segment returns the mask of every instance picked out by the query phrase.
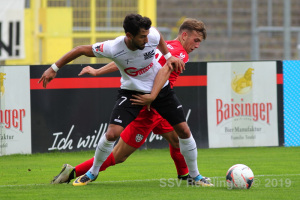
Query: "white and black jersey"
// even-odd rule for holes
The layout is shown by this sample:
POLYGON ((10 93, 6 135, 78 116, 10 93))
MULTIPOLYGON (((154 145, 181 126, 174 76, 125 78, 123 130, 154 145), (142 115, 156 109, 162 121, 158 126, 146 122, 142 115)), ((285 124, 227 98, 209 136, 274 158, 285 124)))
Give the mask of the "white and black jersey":
MULTIPOLYGON (((121 36, 116 39, 94 44, 92 47, 96 57, 105 57, 113 60, 116 64, 121 74, 121 87, 115 105, 111 114, 110 123, 122 126, 125 128, 128 124, 136 118, 143 106, 133 105, 130 99, 134 98, 132 95, 138 94, 151 93, 155 77, 162 66, 155 58, 156 49, 160 40, 160 33, 154 28, 150 28, 148 36, 148 42, 143 50, 139 50, 131 51, 126 45, 125 40, 125 36, 121 36)), ((169 81, 167 81, 152 105, 171 125, 174 125, 185 121, 185 119, 182 107, 173 90, 170 88, 169 81)))
POLYGON ((160 40, 160 35, 158 31, 154 28, 150 28, 148 36, 148 42, 143 50, 137 50, 133 51, 128 48, 125 43, 125 36, 121 36, 116 38, 116 39, 94 44, 93 47, 93 51, 96 57, 105 57, 110 59, 114 61, 119 69, 121 76, 121 89, 131 90, 146 93, 150 93, 152 89, 155 77, 161 66, 153 64, 153 60, 155 56, 155 52, 160 40))

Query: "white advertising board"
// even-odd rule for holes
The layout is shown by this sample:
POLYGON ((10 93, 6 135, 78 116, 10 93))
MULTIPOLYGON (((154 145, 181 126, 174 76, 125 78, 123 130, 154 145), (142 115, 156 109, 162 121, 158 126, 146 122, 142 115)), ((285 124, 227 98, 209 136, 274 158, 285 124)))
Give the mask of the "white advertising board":
POLYGON ((261 62, 209 62, 207 68, 207 94, 208 116, 208 135, 210 148, 229 147, 275 146, 279 146, 278 135, 277 90, 276 67, 276 61, 265 61, 261 62))
POLYGON ((0 155, 19 154, 31 153, 31 121, 30 98, 30 83, 29 66, 0 66, 0 155))
POLYGON ((6 1, 2 0, 0 3, 0 60, 17 59, 21 59, 25 58, 24 35, 24 18, 25 0, 12 0, 6 1))

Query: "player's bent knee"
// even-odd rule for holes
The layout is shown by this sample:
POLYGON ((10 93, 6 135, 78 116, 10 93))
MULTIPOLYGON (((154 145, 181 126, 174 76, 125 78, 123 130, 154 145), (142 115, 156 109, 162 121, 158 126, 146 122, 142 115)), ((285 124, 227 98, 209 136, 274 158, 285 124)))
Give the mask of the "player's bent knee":
POLYGON ((181 122, 183 123, 178 124, 174 126, 173 126, 175 130, 179 137, 180 138, 185 139, 190 137, 191 135, 190 129, 189 128, 186 122, 181 122))
POLYGON ((120 135, 120 133, 116 132, 107 132, 106 135, 107 140, 112 141, 114 141, 118 139, 120 135))
POLYGON ((106 135, 106 139, 110 141, 114 141, 118 139, 119 138, 121 133, 124 129, 123 127, 116 125, 109 125, 109 127, 105 135, 106 135))

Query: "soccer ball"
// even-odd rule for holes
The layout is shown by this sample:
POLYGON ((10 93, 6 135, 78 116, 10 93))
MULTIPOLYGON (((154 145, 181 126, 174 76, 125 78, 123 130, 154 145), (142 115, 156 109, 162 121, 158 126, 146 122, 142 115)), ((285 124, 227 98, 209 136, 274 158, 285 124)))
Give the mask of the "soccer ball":
POLYGON ((226 180, 229 188, 248 189, 251 187, 254 181, 254 175, 251 169, 247 166, 243 164, 236 164, 229 168, 226 175, 226 180))

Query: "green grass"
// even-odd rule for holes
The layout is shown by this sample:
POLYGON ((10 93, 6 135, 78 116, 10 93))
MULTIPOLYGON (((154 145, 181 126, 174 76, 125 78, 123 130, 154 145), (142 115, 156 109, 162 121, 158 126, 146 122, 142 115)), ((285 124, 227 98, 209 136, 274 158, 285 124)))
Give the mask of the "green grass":
POLYGON ((68 163, 74 166, 92 157, 94 152, 51 153, 45 154, 21 155, 4 156, 0 157, 0 199, 31 199, 56 199, 142 199, 252 199, 300 199, 300 147, 289 148, 279 147, 271 147, 269 148, 233 148, 211 149, 198 149, 198 163, 200 171, 203 175, 211 177, 215 187, 211 188, 207 188, 192 186, 187 186, 186 182, 181 182, 176 179, 176 171, 173 162, 170 157, 168 149, 156 150, 143 150, 135 152, 125 163, 108 168, 106 171, 101 173, 96 181, 84 187, 75 187, 70 184, 53 185, 49 184, 52 177, 58 174, 63 163, 68 163), (252 169, 255 175, 255 183, 251 189, 247 190, 228 190, 225 184, 225 175, 229 167, 238 163, 246 164, 252 169))

